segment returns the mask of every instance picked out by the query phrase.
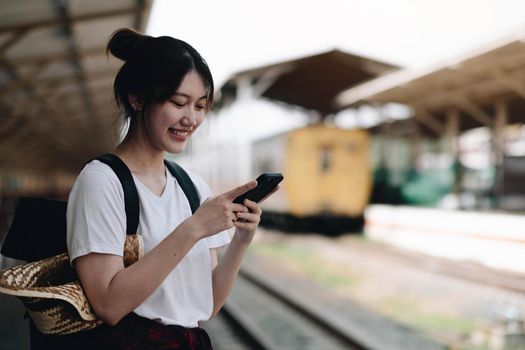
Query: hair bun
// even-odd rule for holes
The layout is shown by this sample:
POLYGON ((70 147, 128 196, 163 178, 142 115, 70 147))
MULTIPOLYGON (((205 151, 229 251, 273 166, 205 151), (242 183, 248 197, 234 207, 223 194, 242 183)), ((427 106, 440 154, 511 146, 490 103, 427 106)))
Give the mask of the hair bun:
POLYGON ((110 52, 114 56, 124 61, 129 61, 130 59, 140 57, 143 52, 148 40, 153 38, 146 35, 141 34, 133 30, 127 28, 123 28, 115 31, 111 36, 106 49, 106 53, 110 52))

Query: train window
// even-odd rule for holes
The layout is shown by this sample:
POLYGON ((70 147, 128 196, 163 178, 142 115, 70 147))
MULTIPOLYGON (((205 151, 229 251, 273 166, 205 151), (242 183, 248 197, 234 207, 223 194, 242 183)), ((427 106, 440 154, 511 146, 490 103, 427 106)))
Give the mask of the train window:
POLYGON ((323 173, 328 172, 332 164, 332 149, 329 147, 322 147, 320 150, 320 160, 321 170, 323 173))

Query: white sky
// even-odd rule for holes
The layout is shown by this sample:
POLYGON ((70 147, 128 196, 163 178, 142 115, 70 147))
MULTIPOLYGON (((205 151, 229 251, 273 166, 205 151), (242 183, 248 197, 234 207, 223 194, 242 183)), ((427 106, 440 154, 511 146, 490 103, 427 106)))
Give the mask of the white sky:
POLYGON ((154 0, 147 31, 151 35, 169 35, 185 40, 194 46, 208 61, 218 87, 232 74, 238 71, 324 51, 335 48, 396 64, 414 67, 428 65, 482 46, 512 32, 525 28, 525 0, 327 0, 319 1, 273 0, 257 1, 235 0, 154 0))
MULTIPOLYGON (((218 89, 230 75, 239 71, 330 50, 335 48, 406 67, 418 67, 430 65, 460 56, 519 30, 525 30, 525 0, 324 0, 320 1, 280 0, 248 1, 244 0, 154 0, 146 33, 156 36, 169 35, 187 41, 199 51, 208 62, 218 89)), ((221 110, 217 121, 205 131, 206 137, 214 142, 245 142, 285 130, 302 126, 308 120, 303 114, 277 106, 265 100, 240 100, 228 109, 221 110)), ((343 128, 355 125, 354 118, 337 118, 343 128)))

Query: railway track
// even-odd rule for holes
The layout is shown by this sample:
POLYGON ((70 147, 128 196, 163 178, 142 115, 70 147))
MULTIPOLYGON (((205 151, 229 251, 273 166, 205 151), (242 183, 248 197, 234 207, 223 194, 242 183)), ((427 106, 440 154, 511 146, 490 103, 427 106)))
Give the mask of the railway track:
POLYGON ((326 317, 317 313, 290 294, 277 289, 248 271, 244 268, 240 273, 231 296, 218 317, 213 327, 206 326, 210 332, 216 349, 262 349, 266 350, 283 349, 369 349, 350 334, 326 317))
MULTIPOLYGON (((329 293, 311 293, 311 288, 300 284, 297 280, 290 280, 290 275, 284 278, 278 273, 261 267, 255 258, 253 265, 249 260, 242 270, 235 288, 232 293, 220 316, 222 327, 229 327, 230 337, 240 338, 238 347, 231 345, 215 345, 216 350, 231 349, 395 349, 446 349, 447 345, 434 343, 425 337, 421 338, 413 332, 399 327, 392 323, 382 319, 377 315, 371 315, 346 300, 344 305, 331 305, 329 293)), ((392 266, 407 266, 415 269, 484 285, 521 294, 525 294, 525 280, 522 274, 488 268, 479 264, 434 257, 381 245, 372 245, 358 240, 350 242, 342 241, 338 243, 312 240, 308 243, 320 249, 329 244, 335 256, 354 255, 362 256, 367 255, 367 259, 380 260, 392 266)), ((212 335, 212 339, 221 342, 224 337, 212 335)))
POLYGON ((223 310, 217 317, 204 326, 210 333, 215 350, 268 349, 361 349, 380 350, 384 349, 395 350, 445 350, 443 345, 427 338, 413 330, 383 317, 347 299, 340 298, 329 291, 302 278, 274 268, 269 269, 264 260, 248 255, 234 287, 223 310))

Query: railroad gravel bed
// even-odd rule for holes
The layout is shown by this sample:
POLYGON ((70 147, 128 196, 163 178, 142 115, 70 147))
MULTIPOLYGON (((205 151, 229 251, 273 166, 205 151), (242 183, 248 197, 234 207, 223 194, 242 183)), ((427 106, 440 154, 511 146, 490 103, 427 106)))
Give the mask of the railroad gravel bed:
POLYGON ((323 286, 337 296, 404 324, 454 349, 487 349, 486 345, 474 345, 487 343, 491 337, 505 337, 505 329, 513 329, 516 322, 525 318, 525 294, 519 292, 525 277, 510 273, 504 273, 468 262, 462 263, 423 256, 351 235, 332 238, 314 235, 288 235, 273 231, 262 231, 252 246, 252 252, 280 266, 281 270, 323 286), (497 279, 499 286, 491 285, 497 279), (505 282, 499 278, 505 274, 505 282))
POLYGON ((331 322, 334 326, 350 335, 365 347, 369 349, 410 350, 432 350, 445 349, 445 346, 424 336, 414 329, 407 327, 381 316, 363 306, 337 294, 327 288, 289 272, 274 262, 251 254, 246 257, 244 270, 263 280, 277 290, 294 299, 314 314, 331 322))

